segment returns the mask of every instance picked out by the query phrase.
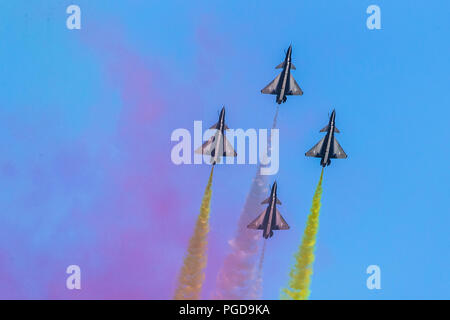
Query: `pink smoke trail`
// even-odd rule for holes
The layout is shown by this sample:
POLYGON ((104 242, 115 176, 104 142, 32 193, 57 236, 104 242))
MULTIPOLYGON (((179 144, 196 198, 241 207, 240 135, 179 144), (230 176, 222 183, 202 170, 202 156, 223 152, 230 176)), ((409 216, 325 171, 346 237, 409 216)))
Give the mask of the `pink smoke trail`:
POLYGON ((259 262, 258 267, 258 277, 261 277, 262 273, 262 271, 264 260, 265 253, 267 241, 265 239, 263 245, 263 246, 259 262))
POLYGON ((261 200, 267 192, 265 189, 267 185, 267 178, 259 174, 260 170, 260 165, 257 170, 258 170, 253 182, 238 223, 238 229, 235 238, 229 241, 231 247, 231 251, 226 257, 217 279, 217 288, 212 298, 219 299, 249 299, 251 295, 252 282, 254 279, 254 272, 258 247, 258 241, 261 237, 260 232, 253 230, 249 230, 247 227, 249 221, 254 218, 255 212, 260 209, 260 204, 261 200))
MULTIPOLYGON (((218 275, 216 289, 213 295, 214 299, 231 299, 240 300, 261 298, 262 291, 254 288, 258 288, 258 270, 256 264, 259 244, 258 240, 262 237, 259 231, 247 229, 248 223, 262 210, 260 203, 267 195, 268 189, 268 177, 260 174, 261 165, 258 165, 257 172, 254 178, 242 212, 239 219, 237 232, 235 238, 229 241, 231 247, 231 251, 226 257, 223 265, 218 275)), ((277 106, 273 122, 272 128, 276 128, 279 106, 277 106)), ((271 142, 269 137, 269 150, 271 147, 271 142)))
POLYGON ((263 267, 266 248, 267 242, 267 240, 264 240, 262 249, 258 264, 258 270, 257 268, 256 278, 254 282, 254 285, 251 292, 251 296, 255 298, 255 299, 263 297, 262 296, 263 289, 262 282, 262 273, 263 267))
MULTIPOLYGON (((185 226, 174 218, 180 215, 183 199, 172 180, 171 164, 166 155, 169 149, 166 140, 160 137, 170 114, 171 105, 161 88, 169 82, 165 77, 170 75, 161 71, 157 63, 142 54, 129 43, 119 29, 104 28, 97 26, 81 36, 82 42, 97 60, 101 70, 102 80, 108 86, 108 93, 120 97, 121 107, 116 112, 115 122, 105 116, 113 111, 101 99, 95 109, 97 121, 109 121, 105 136, 109 139, 98 144, 99 151, 91 159, 99 164, 94 169, 102 172, 99 189, 94 201, 84 208, 74 208, 67 222, 61 225, 57 235, 65 239, 68 233, 75 233, 80 243, 74 243, 59 256, 45 256, 45 264, 64 271, 68 264, 78 264, 82 269, 84 288, 75 295, 61 284, 59 273, 49 281, 48 297, 62 299, 161 299, 170 298, 173 291, 171 280, 175 278, 178 270, 170 254, 178 249, 184 242, 182 236, 185 226)), ((92 139, 100 130, 87 128, 84 139, 92 139)), ((63 165, 67 171, 67 160, 63 165)), ((87 170, 82 166, 81 172, 87 170)))

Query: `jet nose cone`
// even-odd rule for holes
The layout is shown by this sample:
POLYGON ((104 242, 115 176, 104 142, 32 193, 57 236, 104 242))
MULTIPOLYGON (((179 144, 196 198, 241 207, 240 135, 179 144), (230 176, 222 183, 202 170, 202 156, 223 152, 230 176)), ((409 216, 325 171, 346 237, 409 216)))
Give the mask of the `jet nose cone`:
POLYGON ((333 118, 334 120, 336 113, 335 109, 334 108, 331 114, 331 118, 333 118))
POLYGON ((273 187, 272 187, 275 191, 277 188, 277 183, 276 180, 273 184, 273 187))

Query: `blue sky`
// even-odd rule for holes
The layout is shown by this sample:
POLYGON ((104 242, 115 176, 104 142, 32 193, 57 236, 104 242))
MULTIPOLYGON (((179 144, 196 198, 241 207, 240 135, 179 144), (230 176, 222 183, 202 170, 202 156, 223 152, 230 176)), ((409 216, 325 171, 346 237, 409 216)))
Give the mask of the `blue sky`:
MULTIPOLYGON (((328 113, 335 107, 339 142, 349 156, 347 160, 336 160, 326 169, 311 299, 446 299, 450 283, 448 181, 450 92, 447 88, 450 72, 448 39, 450 4, 445 1, 240 1, 76 1, 11 1, 0 6, 0 120, 3 133, 0 139, 1 196, 0 261, 10 261, 0 271, 12 277, 11 287, 18 287, 17 297, 46 298, 49 275, 34 283, 35 274, 27 271, 26 263, 50 256, 53 263, 65 263, 67 256, 60 252, 77 247, 74 243, 96 241, 95 229, 76 229, 69 240, 54 238, 55 230, 69 226, 71 208, 89 209, 108 188, 108 170, 114 171, 116 160, 128 157, 115 141, 122 115, 127 112, 127 91, 120 91, 124 84, 113 75, 129 48, 157 79, 152 81, 153 91, 163 103, 161 120, 152 124, 157 133, 147 146, 163 161, 170 161, 170 133, 177 128, 192 128, 194 119, 213 124, 221 105, 227 105, 227 125, 237 128, 268 128, 271 124, 275 109, 274 97, 260 94, 260 90, 276 76, 275 66, 280 63, 289 44, 293 46, 294 76, 305 93, 300 97, 291 97, 280 108, 278 123, 280 131, 280 170, 277 177, 279 197, 284 204, 279 208, 292 228, 287 232, 277 232, 268 244, 264 270, 264 298, 277 299, 293 264, 320 171, 319 160, 304 157, 304 153, 323 137, 319 131, 328 121, 328 113), (80 5, 82 12, 82 30, 67 30, 65 8, 70 4, 80 5), (381 290, 367 290, 365 269, 373 263, 381 267, 381 290), (381 7, 381 30, 368 30, 366 9, 371 3, 381 7), (65 163, 78 169, 67 176, 65 163), (114 47, 118 42, 128 49, 123 52, 114 47), (94 164, 108 160, 107 169, 94 164)), ((256 168, 247 165, 216 169, 211 212, 211 263, 208 267, 205 296, 214 288, 215 275, 226 250, 256 168)), ((183 200, 172 218, 192 226, 209 170, 206 166, 174 166, 167 162, 170 173, 153 176, 155 186, 160 179, 169 179, 168 188, 177 192, 183 200)), ((180 265, 184 249, 184 239, 170 244, 166 253, 176 266, 180 265)), ((160 297, 169 299, 174 280, 167 274, 167 287, 160 297)), ((85 245, 76 249, 76 256, 83 256, 85 245)))

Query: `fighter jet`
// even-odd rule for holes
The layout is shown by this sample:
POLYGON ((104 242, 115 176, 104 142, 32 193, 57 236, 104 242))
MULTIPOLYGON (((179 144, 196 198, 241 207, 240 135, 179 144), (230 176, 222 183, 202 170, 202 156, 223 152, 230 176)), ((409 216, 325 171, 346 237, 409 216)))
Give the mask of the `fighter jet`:
POLYGON ((343 159, 348 157, 336 139, 334 135, 336 133, 340 133, 340 131, 336 128, 335 123, 336 112, 333 110, 329 120, 329 124, 319 132, 327 132, 324 138, 317 143, 314 147, 305 154, 306 156, 313 157, 321 158, 321 163, 320 163, 323 167, 327 166, 331 163, 331 159, 343 159))
POLYGON ((296 70, 295 66, 291 63, 292 46, 289 46, 288 50, 286 54, 285 60, 276 67, 276 69, 283 69, 281 73, 268 85, 263 89, 261 91, 262 93, 267 94, 276 94, 276 102, 279 104, 286 102, 287 98, 286 95, 303 95, 303 92, 291 74, 291 69, 296 70))
POLYGON ((276 204, 281 205, 280 201, 277 197, 277 184, 275 181, 272 187, 271 192, 269 198, 265 199, 261 204, 268 204, 268 206, 263 212, 260 216, 259 216, 246 227, 252 229, 263 230, 263 237, 266 239, 273 236, 273 230, 286 230, 290 228, 278 210, 277 211, 276 204))
POLYGON ((195 152, 198 154, 211 155, 211 164, 215 165, 216 163, 220 162, 220 158, 229 156, 236 157, 237 154, 230 143, 225 136, 225 130, 229 129, 225 122, 225 107, 223 107, 220 113, 218 122, 209 128, 217 130, 214 135, 199 148, 195 152))

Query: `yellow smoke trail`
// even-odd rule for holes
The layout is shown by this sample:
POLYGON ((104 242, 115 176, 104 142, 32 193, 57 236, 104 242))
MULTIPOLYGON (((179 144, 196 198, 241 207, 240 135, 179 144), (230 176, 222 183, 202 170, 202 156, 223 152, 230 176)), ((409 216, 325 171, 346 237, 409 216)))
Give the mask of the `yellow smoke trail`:
POLYGON ((206 249, 207 251, 207 235, 209 231, 209 220, 210 204, 212 189, 211 190, 214 167, 213 165, 204 194, 198 218, 195 227, 194 233, 189 242, 188 251, 179 275, 177 288, 175 294, 174 299, 179 300, 199 300, 205 275, 204 274, 204 270, 207 260, 206 249))
POLYGON ((295 255, 296 263, 290 274, 289 288, 283 289, 283 292, 286 296, 286 298, 296 300, 308 300, 310 293, 310 289, 309 289, 313 272, 312 266, 315 258, 314 253, 316 239, 316 235, 318 231, 319 223, 319 216, 321 204, 320 202, 322 193, 323 170, 322 168, 321 176, 314 195, 311 210, 307 220, 307 223, 299 250, 299 252, 295 255))

